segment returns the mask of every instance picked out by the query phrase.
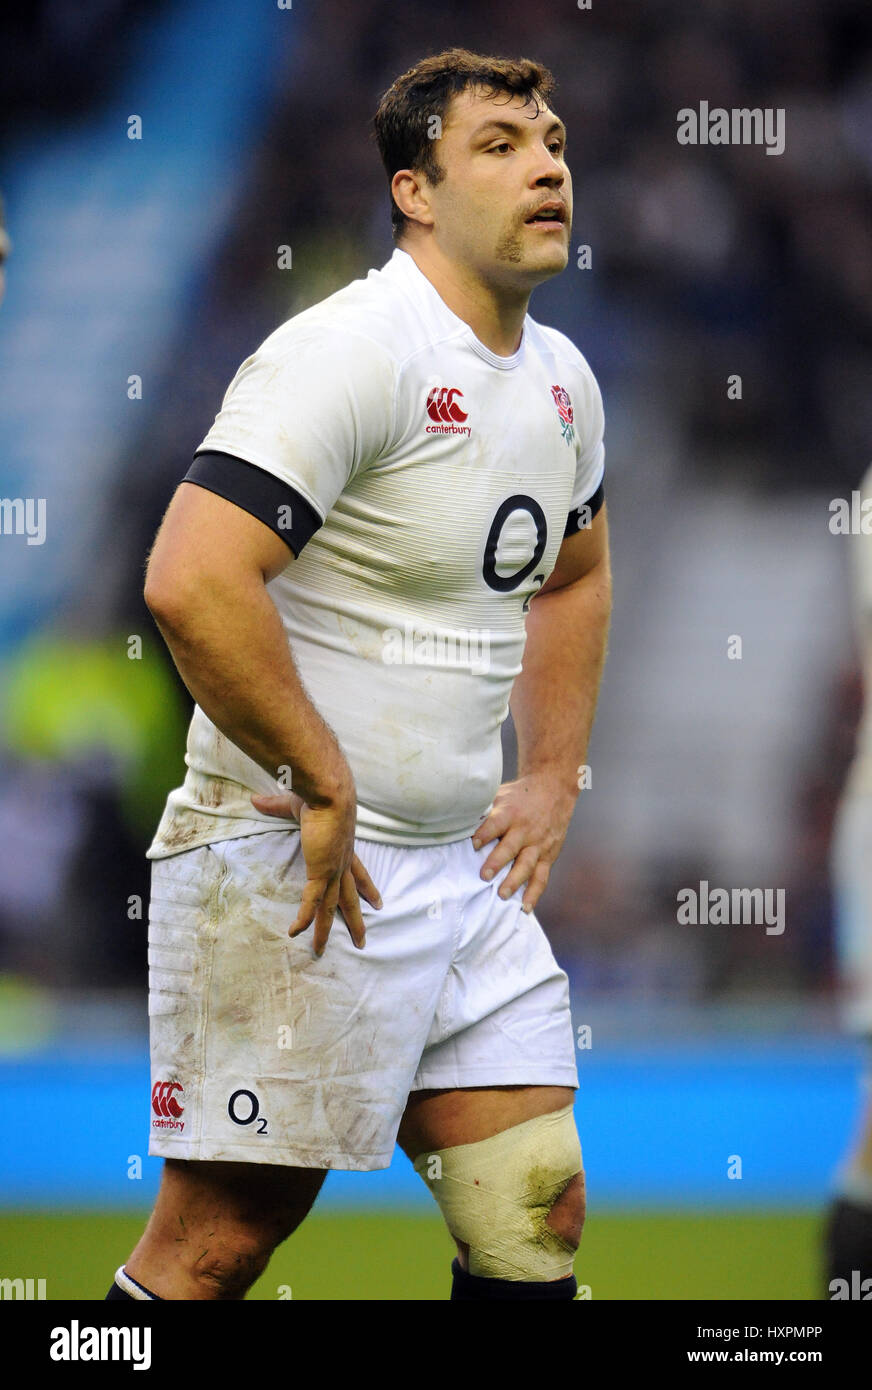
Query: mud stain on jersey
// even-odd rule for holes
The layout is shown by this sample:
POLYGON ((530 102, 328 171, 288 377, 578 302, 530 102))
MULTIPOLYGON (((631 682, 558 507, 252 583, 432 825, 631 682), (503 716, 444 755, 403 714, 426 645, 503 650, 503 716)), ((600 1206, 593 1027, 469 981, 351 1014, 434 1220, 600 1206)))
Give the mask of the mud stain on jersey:
MULTIPOLYGON (((175 817, 161 836, 161 844, 164 850, 181 850, 196 842, 201 842, 214 834, 217 822, 215 816, 187 810, 175 817)), ((225 779, 202 774, 193 797, 200 806, 216 810, 226 802, 238 796, 238 785, 225 779)))
POLYGON ((204 775, 204 782, 197 790, 194 797, 200 805, 216 808, 222 805, 227 798, 228 783, 224 779, 204 775))
POLYGON ((161 836, 161 843, 164 850, 180 850, 186 848, 193 842, 212 829, 213 825, 212 819, 187 813, 183 820, 175 820, 161 836))

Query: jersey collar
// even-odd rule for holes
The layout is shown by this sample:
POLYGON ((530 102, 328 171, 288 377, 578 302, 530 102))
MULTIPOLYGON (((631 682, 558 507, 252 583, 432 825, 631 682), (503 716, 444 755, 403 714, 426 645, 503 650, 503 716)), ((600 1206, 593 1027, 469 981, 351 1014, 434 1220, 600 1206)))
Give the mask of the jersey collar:
POLYGON ((406 283, 413 289, 427 297, 450 327, 461 330, 469 347, 485 361, 501 370, 511 370, 523 361, 527 337, 527 323, 525 318, 520 345, 516 353, 509 357, 498 356, 478 339, 469 325, 449 308, 427 276, 423 273, 409 253, 397 247, 382 270, 406 283))

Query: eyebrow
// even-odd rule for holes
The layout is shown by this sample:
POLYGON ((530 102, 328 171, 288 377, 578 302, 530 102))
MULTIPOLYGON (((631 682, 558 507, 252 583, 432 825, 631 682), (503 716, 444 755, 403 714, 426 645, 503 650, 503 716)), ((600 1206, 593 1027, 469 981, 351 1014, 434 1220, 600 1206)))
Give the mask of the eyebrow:
MULTIPOLYGON (((497 132, 515 135, 524 134, 525 126, 518 122, 489 119, 472 134, 472 142, 480 140, 489 132, 497 132)), ((559 118, 555 118, 549 125, 545 134, 549 135, 556 131, 565 141, 567 133, 565 126, 559 118)))

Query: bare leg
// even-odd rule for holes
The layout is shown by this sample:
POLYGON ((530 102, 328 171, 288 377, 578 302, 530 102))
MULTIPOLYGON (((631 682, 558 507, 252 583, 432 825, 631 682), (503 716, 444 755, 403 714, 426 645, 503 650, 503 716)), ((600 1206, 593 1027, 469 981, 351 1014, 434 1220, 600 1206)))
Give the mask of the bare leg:
POLYGON ((314 1204, 326 1171, 234 1162, 184 1161, 167 1159, 158 1197, 144 1234, 124 1266, 130 1276, 159 1297, 170 1300, 241 1300, 265 1268, 275 1248, 297 1228, 314 1204))

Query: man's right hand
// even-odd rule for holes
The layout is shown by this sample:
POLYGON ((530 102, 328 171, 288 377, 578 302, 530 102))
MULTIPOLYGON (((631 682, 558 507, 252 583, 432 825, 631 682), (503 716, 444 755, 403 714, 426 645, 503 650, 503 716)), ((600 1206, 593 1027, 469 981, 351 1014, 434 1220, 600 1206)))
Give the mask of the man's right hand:
POLYGON ((328 805, 310 806, 296 793, 288 792, 274 795, 251 795, 252 804, 263 813, 284 819, 293 818, 300 821, 301 846, 307 871, 307 879, 297 917, 289 930, 289 937, 297 936, 314 924, 313 950, 318 957, 323 954, 332 925, 335 911, 339 909, 355 946, 362 950, 365 944, 365 928, 360 907, 359 894, 374 908, 381 908, 382 900, 366 869, 354 851, 356 804, 354 800, 333 802, 328 805))

